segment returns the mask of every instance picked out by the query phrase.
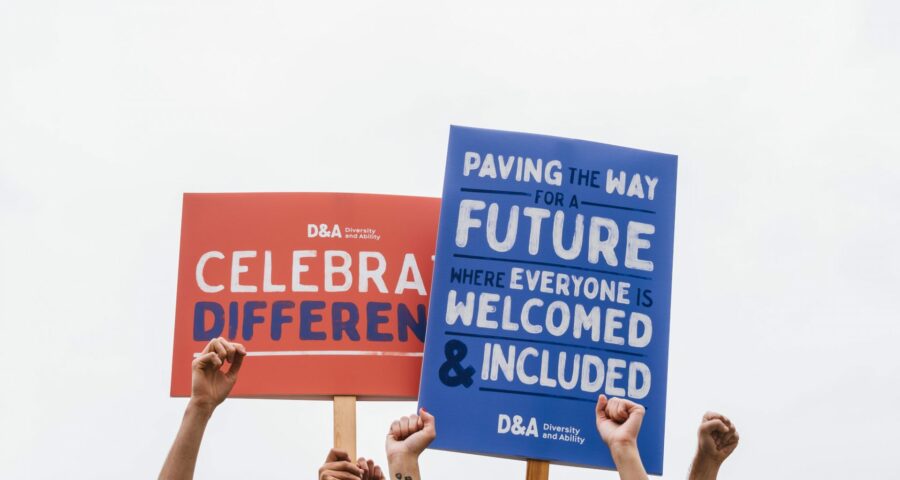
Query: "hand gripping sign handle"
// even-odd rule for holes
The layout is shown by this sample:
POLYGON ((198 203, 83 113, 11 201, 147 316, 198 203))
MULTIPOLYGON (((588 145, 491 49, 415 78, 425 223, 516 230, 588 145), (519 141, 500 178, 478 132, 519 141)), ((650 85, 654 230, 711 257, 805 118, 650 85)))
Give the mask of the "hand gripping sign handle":
POLYGON ((334 447, 346 451, 351 459, 356 459, 356 396, 334 396, 333 403, 333 417, 334 447))
POLYGON ((549 476, 549 462, 546 461, 527 459, 526 480, 548 480, 549 476))

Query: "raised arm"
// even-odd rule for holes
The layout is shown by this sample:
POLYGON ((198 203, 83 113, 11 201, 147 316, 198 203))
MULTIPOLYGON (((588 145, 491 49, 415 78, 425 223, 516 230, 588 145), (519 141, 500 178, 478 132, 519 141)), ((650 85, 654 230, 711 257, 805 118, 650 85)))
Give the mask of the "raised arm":
POLYGON ((647 480, 648 477, 641 461, 637 445, 637 439, 645 412, 644 407, 631 401, 619 398, 607 399, 606 395, 600 395, 595 409, 597 429, 601 437, 610 450, 621 480, 647 480))
POLYGON ((402 417, 391 424, 386 440, 386 451, 391 479, 408 480, 421 480, 421 475, 419 470, 418 457, 424 450, 436 437, 435 420, 434 416, 420 408, 420 414, 402 417))
POLYGON ((160 480, 187 480, 192 479, 202 437, 207 424, 215 408, 225 400, 236 382, 246 352, 242 344, 232 343, 220 337, 209 342, 200 355, 192 364, 192 386, 191 395, 179 430, 159 475, 160 480), (227 371, 220 370, 226 361, 230 365, 227 371))
POLYGON ((726 416, 713 412, 707 412, 703 417, 701 424, 698 430, 698 448, 691 466, 689 480, 715 480, 722 463, 737 447, 739 440, 738 432, 732 422, 726 416))

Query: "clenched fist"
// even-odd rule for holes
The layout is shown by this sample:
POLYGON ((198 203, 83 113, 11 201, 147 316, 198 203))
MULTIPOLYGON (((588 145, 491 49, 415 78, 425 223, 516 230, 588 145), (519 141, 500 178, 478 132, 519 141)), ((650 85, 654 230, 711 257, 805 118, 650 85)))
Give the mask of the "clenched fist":
POLYGON ((737 447, 739 440, 739 436, 733 423, 726 416, 713 412, 707 412, 703 417, 698 432, 698 450, 692 463, 689 480, 713 480, 717 478, 719 469, 724 461, 737 447))
POLYGON ((737 447, 739 440, 738 432, 731 421, 723 415, 715 412, 707 412, 704 416, 701 424, 698 430, 698 454, 720 463, 722 463, 737 447))
POLYGON ((412 415, 400 418, 392 423, 386 439, 386 453, 389 458, 407 456, 418 457, 436 436, 435 417, 421 408, 420 415, 412 415))
POLYGON ((618 398, 607 399, 606 395, 600 395, 596 407, 596 425, 602 439, 611 449, 618 446, 635 446, 645 412, 644 407, 632 401, 618 398))
POLYGON ((385 445, 389 468, 392 479, 407 480, 421 480, 418 462, 418 457, 436 437, 435 417, 421 408, 419 414, 402 417, 391 424, 387 436, 385 445))

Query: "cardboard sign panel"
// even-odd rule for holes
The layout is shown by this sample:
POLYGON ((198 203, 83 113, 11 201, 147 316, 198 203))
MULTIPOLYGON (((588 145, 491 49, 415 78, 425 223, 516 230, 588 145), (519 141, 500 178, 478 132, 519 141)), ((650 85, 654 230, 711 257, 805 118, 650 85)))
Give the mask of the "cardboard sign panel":
POLYGON ((647 411, 639 437, 639 449, 648 472, 662 474, 676 170, 676 156, 583 141, 509 132, 453 127, 450 136, 420 398, 420 405, 435 414, 441 424, 455 427, 440 429, 434 448, 614 469, 610 453, 596 431, 594 409, 599 394, 630 399, 644 405, 647 411))
POLYGON ((232 395, 266 397, 349 395, 414 399, 417 395, 440 201, 436 198, 354 194, 312 193, 244 193, 240 194, 184 194, 171 391, 172 396, 190 395, 190 361, 210 339, 220 336, 244 344, 249 352, 232 395))

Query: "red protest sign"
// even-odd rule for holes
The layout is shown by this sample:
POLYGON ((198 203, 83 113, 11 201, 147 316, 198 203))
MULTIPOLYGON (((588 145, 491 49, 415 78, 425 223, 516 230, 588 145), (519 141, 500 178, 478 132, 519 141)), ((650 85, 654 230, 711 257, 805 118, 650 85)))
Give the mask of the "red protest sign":
POLYGON ((249 353, 231 396, 278 397, 351 395, 397 398, 417 397, 440 202, 438 198, 326 193, 241 193, 233 194, 184 194, 171 390, 171 396, 190 396, 190 362, 209 340, 220 336, 244 344, 249 353))

